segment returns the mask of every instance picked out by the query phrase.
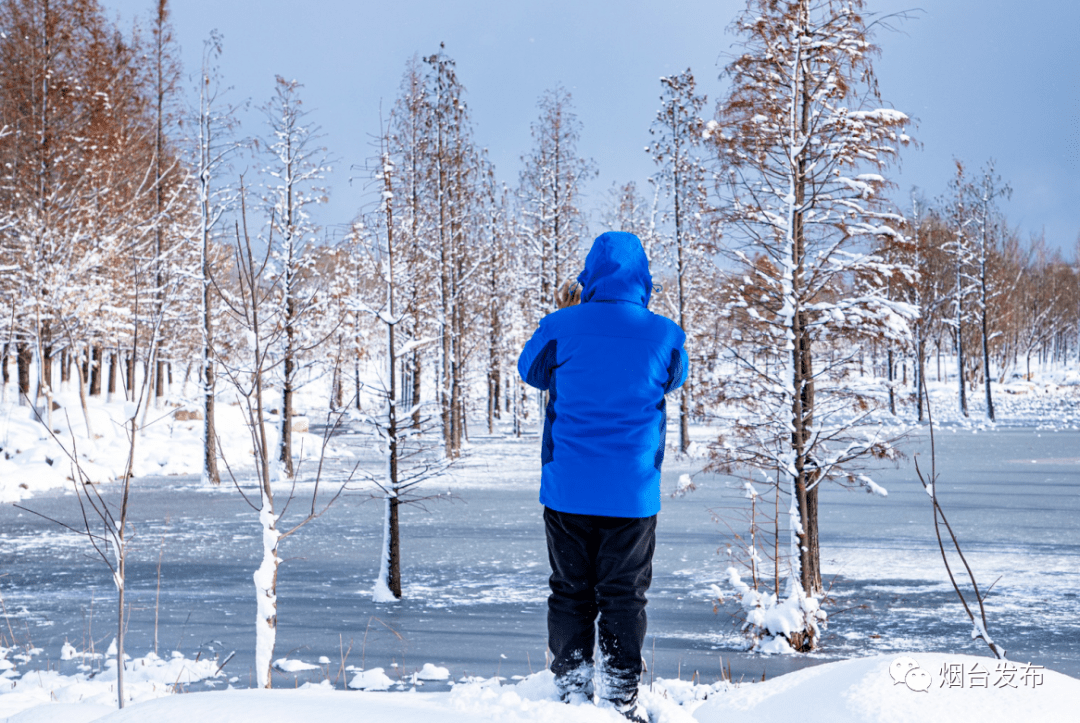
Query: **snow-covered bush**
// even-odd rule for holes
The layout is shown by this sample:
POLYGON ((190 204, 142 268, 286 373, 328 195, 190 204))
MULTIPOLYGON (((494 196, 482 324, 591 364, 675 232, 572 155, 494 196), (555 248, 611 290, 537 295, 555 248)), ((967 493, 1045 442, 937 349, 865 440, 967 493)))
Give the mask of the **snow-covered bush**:
MULTIPOLYGON (((774 592, 756 589, 743 581, 735 567, 727 567, 728 582, 735 591, 733 596, 739 603, 739 615, 744 621, 740 629, 747 638, 749 651, 770 654, 781 654, 812 649, 826 624, 827 616, 816 597, 805 595, 800 584, 788 577, 782 601, 774 592)), ((711 585, 711 593, 720 602, 724 601, 723 591, 716 585, 711 585)))

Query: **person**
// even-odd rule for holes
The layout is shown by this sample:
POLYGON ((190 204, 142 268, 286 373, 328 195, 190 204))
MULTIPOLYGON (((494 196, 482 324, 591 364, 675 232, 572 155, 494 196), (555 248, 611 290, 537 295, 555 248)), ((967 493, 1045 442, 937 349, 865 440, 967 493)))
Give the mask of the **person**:
POLYGON ((666 433, 665 395, 683 385, 688 371, 684 332, 673 322, 647 310, 653 287, 647 256, 637 236, 624 232, 605 232, 594 241, 579 277, 580 301, 545 316, 517 360, 519 374, 526 383, 548 393, 542 441, 540 491, 551 571, 548 610, 548 633, 555 683, 564 702, 592 700, 595 691, 631 721, 646 721, 645 711, 637 702, 646 624, 646 592, 650 584, 666 433), (599 631, 598 685, 594 686, 594 622, 599 631))

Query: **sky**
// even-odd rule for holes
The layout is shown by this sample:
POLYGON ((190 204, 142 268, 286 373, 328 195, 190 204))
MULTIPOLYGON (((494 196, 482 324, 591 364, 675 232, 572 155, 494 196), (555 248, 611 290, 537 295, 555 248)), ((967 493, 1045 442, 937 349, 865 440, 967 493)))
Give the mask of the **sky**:
MULTIPOLYGON (((746 0, 397 0, 393 2, 319 1, 261 0, 256 5, 221 0, 172 0, 173 23, 186 73, 198 71, 204 39, 216 28, 224 38, 223 79, 235 100, 251 99, 252 109, 242 120, 245 135, 264 135, 264 117, 253 109, 270 99, 276 74, 303 83, 302 98, 337 163, 328 180, 331 200, 314 215, 332 236, 378 197, 363 166, 375 152, 372 141, 394 101, 407 59, 437 52, 441 42, 456 64, 473 120, 475 142, 488 149, 500 181, 516 187, 541 93, 559 83, 570 91, 582 128, 579 153, 595 161, 600 174, 586 188, 594 233, 613 186, 633 179, 641 190, 656 167, 644 149, 659 102, 661 76, 692 69, 711 109, 727 87, 720 73, 736 39, 727 29, 746 0)), ((908 149, 890 175, 902 206, 914 187, 929 201, 944 194, 958 159, 975 173, 990 159, 1014 192, 1003 208, 1023 237, 1044 234, 1048 243, 1072 258, 1080 236, 1080 3, 1051 0, 923 0, 868 0, 867 11, 883 16, 907 11, 908 20, 896 18, 875 36, 882 54, 874 63, 884 103, 912 115, 919 149, 908 149)), ((127 28, 136 17, 148 17, 154 0, 100 0, 110 16, 127 28)))

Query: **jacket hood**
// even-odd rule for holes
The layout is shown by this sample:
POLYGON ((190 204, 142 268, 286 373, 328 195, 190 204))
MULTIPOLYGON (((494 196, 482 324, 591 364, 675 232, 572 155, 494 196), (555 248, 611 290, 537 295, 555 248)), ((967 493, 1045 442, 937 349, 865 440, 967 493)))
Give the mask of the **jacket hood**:
POLYGON ((584 269, 577 278, 582 287, 581 302, 619 300, 647 306, 651 296, 652 284, 648 260, 640 240, 636 235, 625 232, 606 232, 595 239, 586 259, 584 269))

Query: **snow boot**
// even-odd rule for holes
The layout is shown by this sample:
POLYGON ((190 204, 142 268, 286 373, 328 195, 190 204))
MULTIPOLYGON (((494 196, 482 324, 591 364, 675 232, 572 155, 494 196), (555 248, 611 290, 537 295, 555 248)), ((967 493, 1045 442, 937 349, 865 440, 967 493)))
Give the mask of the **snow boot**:
POLYGON ((580 705, 584 703, 592 703, 594 699, 594 685, 593 678, 594 668, 592 662, 584 662, 580 666, 555 677, 555 684, 562 702, 580 705))
POLYGON ((609 702, 614 706, 615 710, 632 723, 651 723, 651 719, 645 707, 638 702, 635 694, 633 699, 628 702, 614 700, 609 702))

